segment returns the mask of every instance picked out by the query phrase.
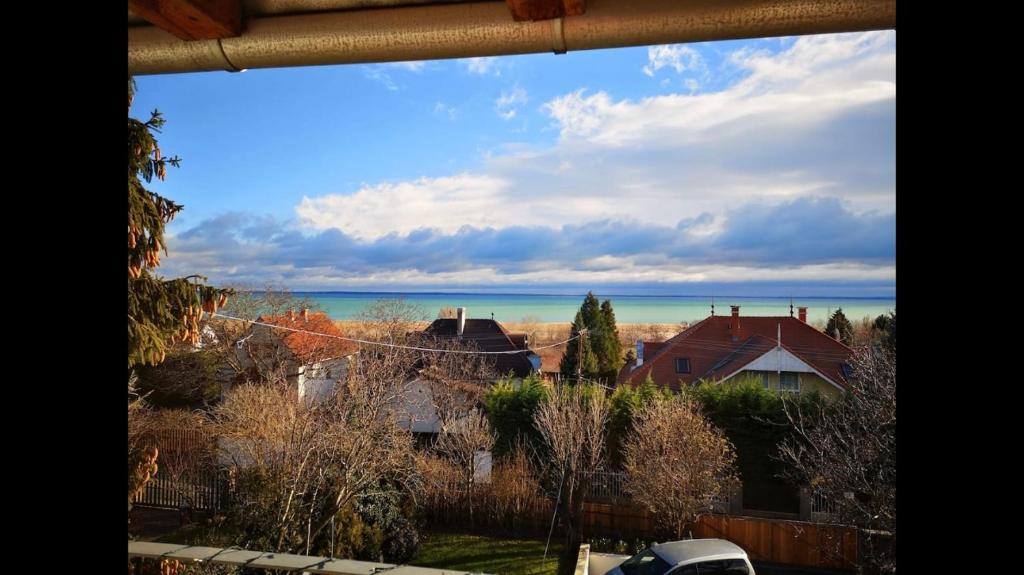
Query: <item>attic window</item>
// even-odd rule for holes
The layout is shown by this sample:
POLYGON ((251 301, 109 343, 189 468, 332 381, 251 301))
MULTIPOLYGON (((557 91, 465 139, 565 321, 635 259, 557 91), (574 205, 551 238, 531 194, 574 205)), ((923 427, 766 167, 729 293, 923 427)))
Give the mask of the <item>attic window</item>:
POLYGON ((691 371, 689 358, 675 358, 675 373, 690 373, 691 371))

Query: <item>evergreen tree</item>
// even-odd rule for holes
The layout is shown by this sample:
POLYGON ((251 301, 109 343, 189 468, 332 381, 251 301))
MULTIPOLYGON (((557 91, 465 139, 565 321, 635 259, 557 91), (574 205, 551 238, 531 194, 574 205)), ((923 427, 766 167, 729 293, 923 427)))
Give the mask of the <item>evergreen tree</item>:
POLYGON ((613 379, 617 374, 622 365, 622 347, 617 328, 614 311, 610 300, 606 299, 601 303, 601 311, 605 325, 606 333, 604 337, 604 352, 603 357, 605 361, 602 371, 609 374, 613 379))
POLYGON ((837 327, 839 335, 839 341, 846 345, 851 345, 853 342, 853 326, 843 313, 841 308, 838 308, 829 319, 826 326, 826 334, 835 339, 837 327))
MULTIPOLYGON (((621 343, 619 342, 613 309, 608 299, 602 305, 592 292, 588 292, 572 325, 571 337, 577 336, 582 330, 586 329, 582 354, 583 362, 582 375, 586 378, 614 379, 622 364, 621 355, 621 343)), ((580 338, 570 341, 563 355, 560 367, 563 377, 575 378, 577 374, 577 364, 580 354, 580 338)))
POLYGON ((887 346, 895 352, 896 313, 895 310, 887 314, 879 315, 874 321, 872 328, 873 334, 883 344, 887 346))
MULTIPOLYGON (((166 177, 166 165, 179 167, 180 158, 163 156, 154 135, 165 124, 161 114, 154 110, 146 122, 129 117, 128 122, 128 333, 128 364, 129 374, 135 365, 156 365, 162 361, 170 344, 180 341, 196 343, 200 332, 199 321, 204 311, 211 312, 224 305, 232 291, 202 285, 203 277, 195 276, 167 280, 151 273, 160 263, 160 251, 167 252, 163 237, 165 225, 184 207, 146 189, 142 183, 150 183, 154 176, 162 180, 166 177)), ((128 79, 128 107, 130 111, 135 85, 133 79, 128 79)))
POLYGON ((594 377, 598 370, 598 361, 592 350, 590 334, 587 334, 586 338, 579 337, 581 332, 586 328, 582 310, 577 312, 576 317, 571 326, 570 340, 560 362, 560 371, 562 376, 566 378, 577 378, 577 366, 582 355, 582 377, 594 377), (581 342, 585 339, 586 343, 580 348, 581 342))

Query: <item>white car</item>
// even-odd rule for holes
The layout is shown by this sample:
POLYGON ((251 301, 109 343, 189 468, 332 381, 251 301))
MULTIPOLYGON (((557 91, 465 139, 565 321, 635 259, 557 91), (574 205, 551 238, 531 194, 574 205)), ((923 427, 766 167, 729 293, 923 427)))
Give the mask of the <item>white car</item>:
POLYGON ((589 571, 591 575, 602 573, 610 575, 756 575, 744 549, 733 543, 722 539, 693 539, 656 544, 644 551, 632 557, 615 556, 599 554, 591 554, 589 571), (603 563, 604 569, 597 567, 603 563))

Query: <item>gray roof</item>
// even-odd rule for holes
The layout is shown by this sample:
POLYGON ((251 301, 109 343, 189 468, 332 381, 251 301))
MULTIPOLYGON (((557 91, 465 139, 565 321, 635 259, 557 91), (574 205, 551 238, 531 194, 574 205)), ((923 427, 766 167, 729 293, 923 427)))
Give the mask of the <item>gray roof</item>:
POLYGON ((694 539, 654 544, 651 548, 654 552, 668 563, 673 566, 693 560, 703 560, 741 558, 746 556, 746 552, 740 547, 730 541, 719 539, 694 539))

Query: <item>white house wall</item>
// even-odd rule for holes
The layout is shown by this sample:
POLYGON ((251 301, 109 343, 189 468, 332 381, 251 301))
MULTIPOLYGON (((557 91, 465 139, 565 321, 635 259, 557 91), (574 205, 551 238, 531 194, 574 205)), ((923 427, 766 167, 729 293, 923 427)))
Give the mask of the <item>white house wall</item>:
POLYGON ((413 380, 403 386, 402 394, 398 399, 399 405, 395 406, 395 411, 399 425, 414 432, 423 433, 438 433, 440 429, 440 423, 434 404, 430 384, 421 380, 413 380))
POLYGON ((344 381, 347 376, 348 365, 347 358, 341 358, 305 367, 299 375, 297 383, 299 399, 308 405, 321 402, 330 396, 334 391, 338 381, 344 381))

